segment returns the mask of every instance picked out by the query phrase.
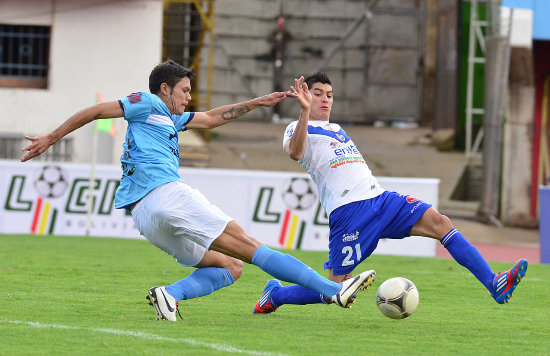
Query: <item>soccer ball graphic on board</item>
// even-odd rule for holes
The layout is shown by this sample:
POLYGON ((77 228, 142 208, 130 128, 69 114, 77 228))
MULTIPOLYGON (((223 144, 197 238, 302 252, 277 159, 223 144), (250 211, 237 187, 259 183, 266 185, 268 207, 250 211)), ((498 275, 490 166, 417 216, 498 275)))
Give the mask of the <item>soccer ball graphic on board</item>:
POLYGON ((48 165, 44 165, 39 171, 34 181, 34 186, 40 196, 46 198, 56 198, 62 195, 68 187, 68 183, 65 177, 63 170, 58 166, 48 165))
POLYGON ((317 195, 316 190, 309 178, 299 177, 294 177, 285 182, 283 188, 282 199, 289 209, 294 210, 305 210, 311 207, 315 203, 317 202, 317 195))

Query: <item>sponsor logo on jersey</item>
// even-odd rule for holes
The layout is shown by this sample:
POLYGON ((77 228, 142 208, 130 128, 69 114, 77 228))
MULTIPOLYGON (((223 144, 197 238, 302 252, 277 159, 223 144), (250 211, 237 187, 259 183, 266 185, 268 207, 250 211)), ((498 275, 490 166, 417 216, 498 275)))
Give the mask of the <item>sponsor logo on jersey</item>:
POLYGON ((359 238, 359 231, 357 231, 354 233, 344 234, 342 240, 344 242, 348 242, 356 240, 359 238))
POLYGON ((366 164, 366 163, 363 158, 364 157, 359 156, 357 157, 345 157, 337 158, 329 162, 330 168, 334 169, 340 166, 347 164, 355 163, 366 164))
POLYGON ((174 148, 170 146, 168 146, 169 150, 172 152, 175 157, 179 158, 179 150, 174 148))
POLYGON ((127 97, 130 103, 131 104, 135 104, 141 102, 142 98, 142 93, 133 93, 127 96, 127 97))
POLYGON ((129 176, 133 175, 136 169, 134 165, 129 164, 125 163, 122 163, 122 167, 123 173, 122 178, 124 178, 127 176, 129 176))
POLYGON ((175 134, 170 134, 169 136, 169 140, 173 140, 172 139, 177 137, 177 133, 173 133, 175 134))
POLYGON ((410 212, 411 214, 415 212, 414 211, 423 203, 421 201, 417 201, 419 202, 412 208, 410 212))
POLYGON ((410 204, 416 203, 412 208, 410 211, 411 214, 413 214, 416 209, 420 206, 422 205, 422 201, 409 195, 406 196, 406 201, 410 204))
POLYGON ((359 151, 356 147, 356 146, 352 144, 353 145, 348 145, 342 148, 338 148, 333 151, 335 155, 339 157, 344 156, 349 156, 353 155, 357 156, 361 156, 360 152, 359 151))
POLYGON ((337 147, 338 144, 340 144, 336 141, 332 141, 330 144, 331 147, 337 147))

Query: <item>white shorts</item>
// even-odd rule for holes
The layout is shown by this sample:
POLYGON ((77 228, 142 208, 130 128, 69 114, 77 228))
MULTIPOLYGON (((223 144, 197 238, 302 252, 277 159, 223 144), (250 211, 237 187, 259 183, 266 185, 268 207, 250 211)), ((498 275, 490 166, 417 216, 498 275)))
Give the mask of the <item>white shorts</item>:
POLYGON ((214 240, 221 235, 229 222, 233 220, 220 209, 209 202, 204 195, 197 190, 180 181, 175 181, 159 186, 150 192, 138 202, 132 211, 133 220, 139 232, 151 243, 175 258, 182 266, 194 266, 198 264, 214 240))

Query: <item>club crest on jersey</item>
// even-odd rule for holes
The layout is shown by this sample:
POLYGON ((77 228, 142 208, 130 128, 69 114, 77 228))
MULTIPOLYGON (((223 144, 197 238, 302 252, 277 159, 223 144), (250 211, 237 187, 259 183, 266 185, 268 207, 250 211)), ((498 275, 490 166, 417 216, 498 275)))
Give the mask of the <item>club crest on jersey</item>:
POLYGON ((337 133, 335 133, 336 138, 341 142, 345 142, 346 141, 346 137, 344 135, 337 133))
POLYGON ((285 136, 290 137, 293 135, 293 130, 294 132, 293 128, 287 128, 289 129, 285 132, 285 136))
POLYGON ((418 201, 420 200, 411 196, 407 196, 406 199, 408 203, 413 203, 418 201))

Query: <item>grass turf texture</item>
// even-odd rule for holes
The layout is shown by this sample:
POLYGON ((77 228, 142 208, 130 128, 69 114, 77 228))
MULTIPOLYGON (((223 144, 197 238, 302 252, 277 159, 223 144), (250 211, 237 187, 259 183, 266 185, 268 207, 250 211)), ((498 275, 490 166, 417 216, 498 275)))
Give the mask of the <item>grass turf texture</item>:
MULTIPOLYGON (((208 296, 179 303, 183 319, 175 323, 155 321, 153 309, 144 298, 150 286, 169 284, 192 272, 193 268, 183 268, 172 258, 143 240, 23 235, 0 235, 0 299, 0 354, 110 355, 123 354, 182 354, 199 355, 235 353, 259 355, 274 354, 316 355, 323 354, 462 354, 546 354, 550 348, 550 317, 549 298, 550 265, 531 265, 525 278, 517 289, 509 305, 498 305, 470 273, 452 260, 374 255, 357 270, 377 269, 375 284, 366 292, 360 293, 352 309, 342 309, 333 305, 283 306, 275 313, 267 315, 252 315, 253 307, 270 277, 255 266, 245 265, 243 276, 233 285, 208 296), (375 301, 376 288, 385 280, 395 276, 403 276, 413 281, 419 290, 420 302, 416 313, 404 320, 394 320, 384 317, 377 309, 375 301)), ((325 275, 321 267, 327 253, 292 251, 292 254, 325 275)), ((490 263, 495 271, 507 270, 512 264, 490 263)))

